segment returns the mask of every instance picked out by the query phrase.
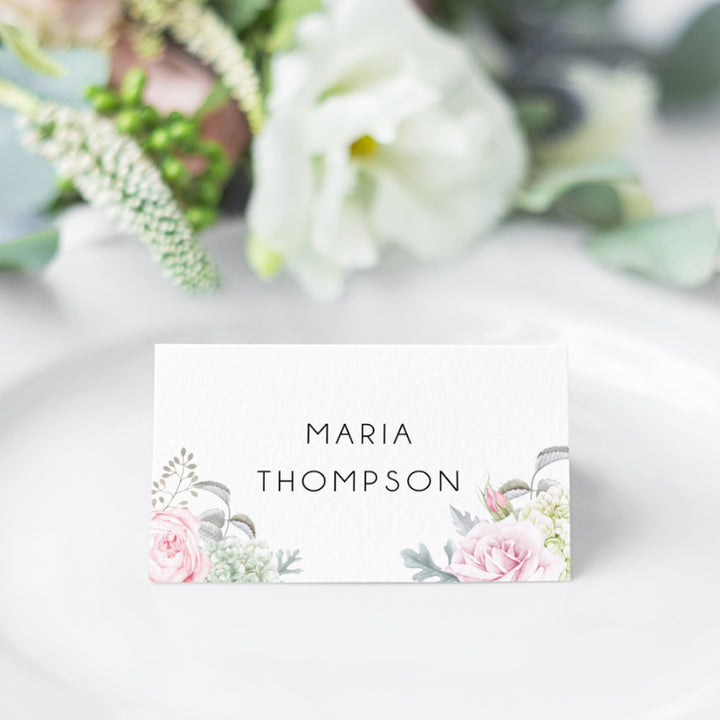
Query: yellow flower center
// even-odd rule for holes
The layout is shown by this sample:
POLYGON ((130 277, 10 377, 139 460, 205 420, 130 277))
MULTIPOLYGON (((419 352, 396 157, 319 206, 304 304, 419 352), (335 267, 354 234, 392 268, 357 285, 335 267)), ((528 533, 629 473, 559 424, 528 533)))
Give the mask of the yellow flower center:
POLYGON ((353 142, 350 147, 351 157, 355 158, 360 157, 368 157, 374 155, 379 145, 371 136, 366 135, 353 142))

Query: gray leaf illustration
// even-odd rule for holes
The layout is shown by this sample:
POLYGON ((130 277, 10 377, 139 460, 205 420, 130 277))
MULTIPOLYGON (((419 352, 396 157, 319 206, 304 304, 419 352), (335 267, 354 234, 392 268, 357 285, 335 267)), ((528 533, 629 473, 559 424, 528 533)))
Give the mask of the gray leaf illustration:
POLYGON ((535 475, 542 469, 556 462, 569 459, 569 448, 566 446, 554 446, 542 450, 537 456, 535 468, 535 475))
POLYGON ((225 515, 224 511, 217 509, 211 509, 202 513, 200 516, 201 521, 213 524, 219 528, 223 528, 225 521, 225 515))
POLYGON ((222 499, 225 504, 229 506, 230 496, 230 491, 226 486, 221 483, 210 481, 202 481, 194 484, 193 488, 205 490, 214 494, 222 499))
POLYGON ((511 501, 528 493, 531 489, 528 483, 519 479, 514 479, 505 483, 499 488, 499 492, 503 494, 511 501))
POLYGON ((217 541, 219 542, 222 538, 222 531, 214 524, 207 522, 202 522, 199 531, 199 535, 202 542, 217 541))
POLYGON ((413 575, 413 581, 422 582, 431 578, 437 578, 437 582, 459 582, 458 578, 451 573, 443 570, 433 561, 430 553, 427 547, 422 542, 419 546, 419 552, 409 548, 401 551, 405 566, 409 568, 417 569, 420 571, 413 575))
POLYGON ((537 486, 537 492, 544 492, 548 491, 552 487, 559 486, 559 482, 553 479, 546 478, 540 480, 537 486))
POLYGON ((280 549, 277 553, 278 575, 293 574, 297 574, 302 572, 302 568, 291 568, 290 565, 301 560, 299 548, 291 552, 289 549, 284 551, 280 549))
POLYGON ((468 512, 462 512, 450 504, 450 507, 451 514, 456 531, 462 536, 465 536, 479 521, 478 516, 473 516, 468 512))
POLYGON ((230 519, 230 524, 247 534, 250 539, 254 539, 256 535, 255 527, 253 521, 247 516, 243 514, 235 514, 230 519))
POLYGON ((452 539, 449 539, 444 547, 444 550, 446 554, 448 559, 448 563, 451 563, 454 554, 457 547, 455 543, 452 539))

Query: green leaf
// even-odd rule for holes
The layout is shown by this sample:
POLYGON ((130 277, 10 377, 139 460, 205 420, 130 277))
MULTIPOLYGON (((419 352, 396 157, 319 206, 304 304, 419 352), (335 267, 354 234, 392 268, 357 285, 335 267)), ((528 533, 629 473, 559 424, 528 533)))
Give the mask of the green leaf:
POLYGON ((65 68, 48 55, 40 46, 37 39, 33 34, 26 30, 12 25, 0 24, 0 39, 5 47, 11 50, 24 65, 36 72, 55 77, 64 77, 67 73, 65 68))
POLYGON ((220 109, 226 105, 230 99, 230 95, 222 83, 216 82, 205 99, 202 104, 197 110, 194 115, 195 119, 200 120, 206 116, 220 109))
POLYGON ((12 82, 38 97, 75 106, 83 106, 87 104, 82 93, 88 85, 105 86, 109 76, 109 59, 106 53, 86 48, 72 48, 74 49, 56 50, 47 53, 51 59, 64 67, 67 71, 62 78, 38 75, 16 61, 12 54, 6 50, 0 50, 0 76, 12 82))
POLYGON ((47 265, 57 252, 59 245, 59 232, 54 228, 47 229, 27 235, 19 239, 7 242, 0 242, 0 270, 39 270, 47 265))
POLYGON ((588 249, 597 260, 608 267, 633 272, 677 288, 695 288, 707 282, 714 275, 720 243, 712 212, 708 207, 672 216, 649 218, 596 234, 588 241, 588 249))
POLYGON ((237 32, 244 30, 252 24, 264 10, 268 9, 274 0, 212 0, 211 5, 220 17, 237 32))
POLYGON ((535 214, 542 214, 551 209, 556 201, 577 186, 600 182, 613 182, 636 179, 635 173, 627 161, 620 159, 609 159, 587 164, 553 168, 539 169, 526 187, 522 189, 516 198, 515 205, 518 209, 535 214))
POLYGON ((258 277, 264 280, 268 280, 276 276, 280 271, 284 264, 284 259, 282 255, 265 245, 252 233, 247 241, 246 253, 249 264, 258 277))
POLYGON ((539 96, 518 97, 515 102, 515 106, 518 120, 525 131, 530 137, 542 136, 553 124, 556 118, 556 110, 550 98, 539 96))
POLYGON ((665 98, 670 101, 685 101, 702 99, 720 90, 720 4, 714 4, 700 12, 660 60, 659 71, 665 98))
POLYGON ((268 51, 273 52, 286 49, 292 46, 294 38, 294 28, 297 21, 304 15, 321 10, 322 6, 321 0, 279 0, 275 13, 275 22, 273 30, 267 42, 268 51))
POLYGON ((601 228, 613 227, 621 223, 623 218, 623 208, 622 201, 618 192, 611 184, 596 183, 580 185, 572 188, 555 203, 555 208, 560 215, 579 219, 601 228))
POLYGON ((651 199, 640 183, 634 180, 620 180, 615 182, 582 184, 572 188, 555 202, 554 209, 562 216, 576 218, 600 228, 608 228, 655 215, 655 210, 651 199))
POLYGON ((10 81, 0 78, 0 105, 10 108, 31 117, 35 114, 40 102, 37 98, 10 81))
MULTIPOLYGON (((40 156, 30 152, 23 147, 14 123, 15 111, 0 107, 0 214, 18 214, 38 212, 50 206, 57 195, 57 179, 54 169, 40 156)), ((82 90, 88 85, 103 85, 107 81, 109 66, 106 55, 95 50, 79 49, 53 52, 52 57, 60 61, 69 70, 66 78, 58 79, 36 74, 18 62, 7 49, 0 49, 0 77, 29 93, 38 97, 77 106, 84 103, 82 90)))

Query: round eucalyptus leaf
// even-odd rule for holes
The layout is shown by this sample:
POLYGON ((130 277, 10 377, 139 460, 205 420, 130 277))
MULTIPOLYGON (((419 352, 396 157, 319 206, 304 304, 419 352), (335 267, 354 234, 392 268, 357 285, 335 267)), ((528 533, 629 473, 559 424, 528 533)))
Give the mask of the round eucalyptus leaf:
MULTIPOLYGON (((0 213, 29 213, 44 210, 57 195, 55 171, 45 160, 22 147, 19 134, 15 126, 15 112, 4 108, 0 108, 0 197, 0 213)), ((90 50, 68 50, 49 53, 68 73, 64 78, 54 78, 36 73, 25 66, 10 52, 0 48, 0 77, 8 80, 40 98, 77 106, 83 103, 83 91, 89 84, 104 84, 108 76, 108 61, 105 54, 90 50)))
POLYGON ((581 185, 572 188, 556 202, 555 208, 559 214, 573 218, 577 218, 600 228, 606 228, 618 225, 623 220, 623 211, 622 200, 617 189, 608 183, 598 183, 581 185))
POLYGON ((720 4, 713 4, 698 15, 690 24, 660 60, 659 69, 665 99, 672 102, 699 100, 720 91, 720 4))
POLYGON ((0 156, 3 160, 0 164, 0 214, 20 214, 40 211, 52 202, 57 192, 56 174, 50 164, 41 157, 30 152, 22 146, 14 121, 15 112, 0 107, 0 156))
POLYGON ((56 254, 59 246, 59 235, 57 230, 35 218, 3 218, 0 222, 0 270, 38 270, 44 267, 56 254))
POLYGON ((598 233, 589 240, 588 249, 597 260, 611 268, 633 272, 677 288, 695 288, 705 283, 714 276, 720 243, 712 211, 707 207, 671 216, 648 218, 598 233))
POLYGON ((36 73, 23 64, 9 51, 0 48, 0 76, 42 99, 60 102, 76 106, 85 104, 83 93, 88 85, 105 85, 109 76, 109 60, 106 54, 95 50, 85 49, 71 49, 47 52, 48 56, 65 69, 66 73, 64 77, 52 77, 36 73))

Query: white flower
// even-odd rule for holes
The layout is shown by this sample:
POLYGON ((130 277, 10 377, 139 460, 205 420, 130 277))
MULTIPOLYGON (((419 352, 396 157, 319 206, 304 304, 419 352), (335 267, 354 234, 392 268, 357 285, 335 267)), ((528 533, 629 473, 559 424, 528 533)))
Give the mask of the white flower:
POLYGON ((278 577, 276 558, 265 541, 261 541, 254 539, 243 539, 235 537, 228 537, 217 541, 213 540, 204 544, 203 549, 212 564, 211 569, 204 581, 209 582, 274 582, 278 577))
POLYGON ((565 560, 566 567, 560 579, 569 578, 570 566, 570 512, 569 493, 567 489, 559 486, 552 486, 547 492, 542 492, 525 506, 519 514, 519 520, 528 521, 537 527, 545 536, 546 540, 545 545, 565 560))
POLYGON ((274 60, 266 126, 254 148, 255 188, 249 212, 250 235, 249 258, 259 274, 269 274, 282 261, 307 289, 321 298, 338 294, 346 273, 376 265, 382 248, 395 243, 423 260, 435 260, 461 252, 503 216, 525 174, 526 149, 509 104, 458 41, 430 24, 407 0, 329 0, 322 12, 307 15, 296 24, 297 47, 274 60))
POLYGON ((656 114, 659 93, 656 81, 644 69, 628 66, 610 67, 591 62, 583 61, 571 65, 567 71, 564 83, 572 94, 578 98, 583 114, 581 120, 567 133, 540 143, 535 148, 538 160, 547 165, 577 165, 620 155, 651 127, 656 114))

